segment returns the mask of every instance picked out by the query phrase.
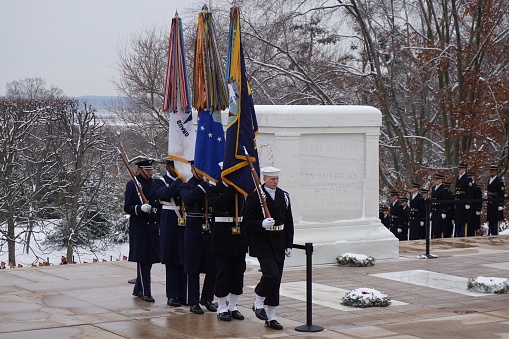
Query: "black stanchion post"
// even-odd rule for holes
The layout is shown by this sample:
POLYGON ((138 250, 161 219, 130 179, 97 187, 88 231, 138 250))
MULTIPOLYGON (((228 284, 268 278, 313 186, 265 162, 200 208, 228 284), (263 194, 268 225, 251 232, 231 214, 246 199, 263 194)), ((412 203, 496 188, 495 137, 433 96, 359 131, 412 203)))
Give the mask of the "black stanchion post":
POLYGON ((305 249, 306 253, 306 298, 307 320, 306 325, 302 325, 295 328, 296 331, 303 332, 318 332, 323 330, 324 328, 320 326, 313 325, 312 322, 312 259, 313 247, 312 243, 306 243, 305 246, 299 245, 300 246, 293 245, 297 248, 305 249))

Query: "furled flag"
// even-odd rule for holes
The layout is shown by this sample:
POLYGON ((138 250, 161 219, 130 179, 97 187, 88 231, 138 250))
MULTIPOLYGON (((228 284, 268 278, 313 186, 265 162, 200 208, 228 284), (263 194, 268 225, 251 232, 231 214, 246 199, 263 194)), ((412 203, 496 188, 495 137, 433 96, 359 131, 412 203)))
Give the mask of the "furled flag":
POLYGON ((224 77, 224 70, 221 64, 221 58, 218 51, 213 22, 211 13, 207 12, 207 8, 205 5, 202 12, 198 16, 197 36, 195 46, 194 80, 193 85, 193 106, 198 111, 194 166, 198 172, 215 182, 221 179, 221 169, 218 162, 223 161, 225 140, 221 116, 221 111, 228 107, 227 89, 224 77))
POLYGON ((221 175, 223 181, 236 187, 238 191, 246 195, 252 192, 255 187, 245 152, 243 147, 245 147, 250 156, 255 169, 259 177, 259 168, 258 155, 255 136, 258 132, 258 127, 250 88, 246 78, 246 73, 243 49, 241 40, 240 19, 240 15, 239 8, 235 6, 230 9, 230 24, 227 67, 226 66, 229 97, 229 115, 226 136, 225 154, 223 168, 221 175))
POLYGON ((164 90, 164 99, 162 108, 163 112, 169 112, 168 118, 169 122, 168 141, 168 158, 174 160, 176 169, 180 177, 187 181, 192 175, 189 162, 194 160, 194 152, 195 134, 192 117, 192 112, 187 79, 187 71, 185 61, 184 41, 183 34, 182 23, 177 13, 172 20, 168 48, 168 60, 165 85, 164 90))

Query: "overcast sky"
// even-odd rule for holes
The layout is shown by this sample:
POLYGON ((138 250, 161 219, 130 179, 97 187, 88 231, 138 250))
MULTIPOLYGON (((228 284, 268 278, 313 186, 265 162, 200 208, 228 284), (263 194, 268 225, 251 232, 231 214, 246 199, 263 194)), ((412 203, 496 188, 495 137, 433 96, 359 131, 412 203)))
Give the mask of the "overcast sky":
POLYGON ((182 13, 190 6, 210 2, 199 0, 88 0, 84 1, 58 0, 0 0, 0 96, 5 95, 6 83, 30 77, 39 77, 45 79, 47 85, 53 85, 63 90, 67 96, 101 95, 112 96, 117 94, 111 80, 117 76, 118 48, 123 46, 132 33, 141 31, 145 28, 169 26, 176 10, 182 13))

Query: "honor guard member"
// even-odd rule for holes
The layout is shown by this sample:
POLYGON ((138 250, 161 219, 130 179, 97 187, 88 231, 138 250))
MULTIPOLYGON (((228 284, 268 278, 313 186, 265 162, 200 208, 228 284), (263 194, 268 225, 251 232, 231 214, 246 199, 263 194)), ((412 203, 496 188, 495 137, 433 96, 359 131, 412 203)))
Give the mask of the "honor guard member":
MULTIPOLYGON (((442 229, 442 233, 444 238, 451 238, 454 233, 454 223, 455 209, 456 205, 452 202, 448 202, 444 204, 446 211, 446 219, 443 220, 442 229)), ((447 190, 444 194, 444 200, 450 201, 455 200, 455 194, 451 190, 451 182, 444 180, 443 184, 447 190)))
POLYGON ((505 185, 502 179, 497 176, 498 166, 492 165, 489 169, 490 173, 490 177, 488 181, 487 190, 488 195, 487 210, 487 219, 489 226, 489 235, 498 235, 499 227, 499 222, 504 219, 503 215, 503 211, 505 191, 505 185))
POLYGON ((421 194, 424 199, 424 200, 428 199, 429 191, 428 189, 422 188, 419 191, 420 195, 421 194))
POLYGON ((151 273, 152 263, 160 263, 159 254, 159 203, 153 182, 153 167, 154 160, 147 159, 135 163, 138 167, 138 173, 135 177, 142 189, 143 193, 147 200, 147 203, 143 204, 135 184, 132 180, 127 183, 125 194, 124 211, 130 215, 129 222, 129 261, 137 262, 137 276, 133 291, 133 295, 138 297, 144 301, 151 302, 155 301, 151 294, 151 273))
POLYGON ((184 245, 185 253, 184 270, 188 277, 188 302, 190 306, 190 311, 195 314, 202 314, 204 313, 199 304, 203 305, 211 312, 218 311, 213 303, 215 280, 216 282, 217 266, 214 254, 210 252, 211 237, 211 233, 208 209, 206 195, 207 182, 203 180, 203 176, 196 171, 193 162, 191 162, 191 169, 193 176, 186 184, 182 185, 179 191, 185 205, 186 215, 186 223, 184 237, 184 245), (201 296, 200 295, 200 273, 205 273, 201 296))
POLYGON ((241 225, 242 218, 241 214, 244 206, 244 195, 238 192, 233 186, 220 181, 213 185, 207 186, 207 197, 209 205, 212 209, 212 230, 211 251, 215 254, 218 270, 215 288, 215 294, 218 300, 217 315, 218 319, 224 321, 231 321, 232 318, 238 320, 243 320, 244 316, 240 312, 237 307, 237 302, 239 297, 243 292, 244 273, 246 269, 246 263, 245 258, 247 251, 247 232, 241 225))
POLYGON ((167 305, 177 307, 187 303, 186 299, 187 291, 187 277, 184 271, 184 233, 185 221, 184 209, 181 198, 179 194, 179 190, 183 183, 176 173, 173 160, 167 159, 163 162, 165 163, 166 173, 158 179, 154 180, 154 184, 161 207, 160 230, 160 251, 161 263, 165 265, 166 269, 166 287, 167 305))
POLYGON ((399 235, 402 231, 400 225, 403 212, 401 203, 399 201, 399 192, 395 191, 390 191, 390 205, 389 209, 390 221, 390 225, 389 229, 399 240, 399 235))
POLYGON ((381 222, 385 227, 389 229, 390 225, 390 221, 389 210, 387 206, 385 205, 380 205, 379 210, 379 217, 381 221, 381 222))
POLYGON ((466 174, 471 178, 472 182, 472 199, 468 222, 467 227, 467 236, 473 236, 481 230, 481 215, 483 202, 482 201, 482 190, 475 180, 477 175, 473 171, 466 174))
POLYGON ((426 239, 425 229, 426 211, 425 200, 419 191, 421 185, 417 183, 413 183, 409 193, 411 193, 409 205, 410 209, 409 216, 409 240, 426 239))
POLYGON ((433 238, 442 238, 443 227, 444 221, 447 217, 447 207, 442 201, 446 199, 449 195, 447 188, 443 184, 444 175, 438 173, 434 175, 434 184, 431 189, 431 226, 433 238))
POLYGON ((400 219, 400 227, 402 231, 400 234, 398 231, 398 238, 400 241, 404 241, 408 240, 409 218, 410 213, 410 209, 408 206, 408 198, 402 196, 399 200, 402 206, 402 216, 400 219))
POLYGON ((470 211, 471 205, 469 201, 472 197, 472 181, 470 177, 466 174, 467 169, 467 165, 461 162, 458 166, 458 174, 456 178, 455 191, 455 198, 458 202, 455 206, 454 221, 455 223, 456 237, 464 237, 470 211))
POLYGON ((294 227, 289 194, 278 187, 280 169, 273 167, 263 167, 261 171, 264 183, 261 188, 266 198, 267 207, 272 217, 266 219, 262 211, 260 199, 256 191, 249 194, 246 200, 242 226, 248 228, 248 238, 249 254, 259 260, 262 276, 255 289, 255 299, 253 310, 257 318, 265 321, 265 326, 277 330, 282 330, 283 326, 275 319, 276 308, 279 304, 279 292, 283 271, 285 256, 290 256, 293 243, 294 227), (267 313, 263 306, 267 304, 267 313))

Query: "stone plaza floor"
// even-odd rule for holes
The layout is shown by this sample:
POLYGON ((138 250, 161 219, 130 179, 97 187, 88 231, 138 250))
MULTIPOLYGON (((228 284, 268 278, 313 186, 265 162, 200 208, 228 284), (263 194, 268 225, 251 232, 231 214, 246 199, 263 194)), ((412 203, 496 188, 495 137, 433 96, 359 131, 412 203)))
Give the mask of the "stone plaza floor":
POLYGON ((246 272, 244 293, 239 300, 239 309, 247 318, 243 321, 220 322, 210 311, 200 316, 190 313, 188 307, 168 307, 166 303, 163 267, 155 264, 152 273, 152 289, 156 303, 147 303, 131 295, 133 285, 127 283, 135 274, 135 264, 125 261, 0 270, 0 338, 273 338, 509 338, 509 294, 483 294, 466 291, 467 278, 479 276, 509 278, 509 236, 432 240, 430 253, 437 255, 438 259, 418 259, 425 251, 425 241, 400 242, 400 255, 398 259, 378 260, 373 267, 358 268, 333 265, 315 265, 312 270, 313 293, 312 324, 325 328, 320 332, 298 332, 294 328, 306 324, 306 266, 285 268, 281 293, 281 304, 278 308, 276 318, 285 328, 281 331, 265 328, 263 322, 257 319, 251 309, 254 298, 254 288, 260 276, 257 265, 249 264, 246 272), (387 294, 392 301, 391 306, 382 308, 351 308, 340 305, 341 299, 347 291, 361 287, 374 288, 387 294))

